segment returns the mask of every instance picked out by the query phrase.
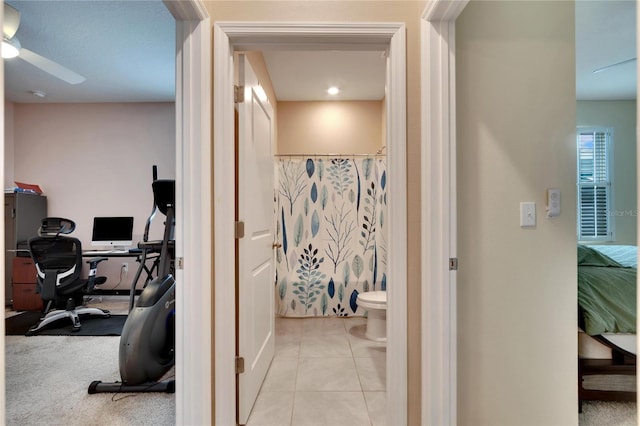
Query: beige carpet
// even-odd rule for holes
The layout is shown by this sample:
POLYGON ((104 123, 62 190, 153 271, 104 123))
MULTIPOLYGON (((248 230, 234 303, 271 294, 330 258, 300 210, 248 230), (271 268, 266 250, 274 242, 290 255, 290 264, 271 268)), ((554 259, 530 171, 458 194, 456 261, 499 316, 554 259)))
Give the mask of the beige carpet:
POLYGON ((579 416, 579 426, 638 426, 638 418, 635 402, 616 402, 594 401, 588 401, 583 403, 583 411, 579 416))
POLYGON ((173 394, 102 394, 88 395, 87 388, 94 379, 107 382, 119 380, 118 363, 118 349, 119 337, 47 336, 22 337, 18 336, 6 336, 6 425, 146 425, 175 425, 175 399, 173 394))
MULTIPOLYGON (((5 424, 9 426, 56 425, 107 425, 111 426, 128 425, 175 425, 175 395, 158 393, 134 394, 101 394, 89 395, 87 391, 89 384, 95 380, 111 382, 120 380, 118 362, 118 346, 120 337, 113 336, 88 337, 84 336, 5 336, 6 392, 6 403, 5 424)), ((117 300, 117 305, 107 307, 120 314, 122 302, 117 300)), ((174 375, 173 368, 166 377, 174 375)))

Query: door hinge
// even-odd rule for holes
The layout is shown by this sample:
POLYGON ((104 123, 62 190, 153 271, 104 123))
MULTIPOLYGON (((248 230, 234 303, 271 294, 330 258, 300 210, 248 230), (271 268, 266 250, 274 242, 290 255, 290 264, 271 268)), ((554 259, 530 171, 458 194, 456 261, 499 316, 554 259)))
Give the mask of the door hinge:
POLYGON ((234 85, 234 102, 236 103, 240 103, 244 102, 244 93, 245 89, 244 86, 240 86, 234 85))
POLYGON ((184 258, 182 257, 177 257, 175 260, 175 268, 180 270, 184 269, 184 258))
POLYGON ((458 269, 458 258, 449 258, 449 270, 453 270, 457 271, 458 269))
POLYGON ((235 231, 234 229, 235 237, 236 239, 240 239, 244 237, 245 233, 245 225, 243 221, 236 221, 235 224, 235 231))
POLYGON ((244 358, 242 357, 237 356, 235 359, 235 366, 236 374, 239 374, 244 373, 244 358))

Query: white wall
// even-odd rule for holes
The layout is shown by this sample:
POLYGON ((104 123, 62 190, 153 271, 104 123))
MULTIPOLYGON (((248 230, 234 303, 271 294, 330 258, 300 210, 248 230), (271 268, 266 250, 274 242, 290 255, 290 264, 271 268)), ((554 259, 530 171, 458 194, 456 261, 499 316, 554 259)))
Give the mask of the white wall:
POLYGON ((577 125, 613 128, 613 204, 613 215, 615 234, 614 244, 620 244, 637 245, 637 201, 636 180, 637 176, 636 157, 636 100, 626 100, 624 101, 577 101, 577 125))
POLYGON ((577 388, 577 327, 575 181, 575 123, 574 2, 506 1, 471 1, 456 22, 458 205, 458 425, 574 425, 578 423, 577 388), (562 190, 562 215, 552 219, 545 219, 545 191, 549 186, 562 190), (523 201, 534 201, 537 206, 537 227, 525 229, 519 226, 519 204, 523 201))
MULTIPOLYGON (((153 165, 157 165, 159 178, 175 179, 175 109, 173 103, 134 103, 112 104, 13 104, 14 180, 39 184, 48 196, 48 215, 67 217, 75 221, 77 226, 74 235, 81 240, 85 249, 90 247, 93 216, 134 216, 134 240, 141 240, 146 220, 152 210, 153 198, 151 187, 153 165)), ((113 260, 101 264, 100 274, 107 274, 110 283, 118 283, 120 261, 113 260)), ((162 236, 163 217, 160 213, 155 219, 151 237, 158 239, 162 236)), ((137 264, 129 258, 129 278, 132 278, 137 264)), ((121 285, 128 285, 130 281, 126 277, 121 285)))

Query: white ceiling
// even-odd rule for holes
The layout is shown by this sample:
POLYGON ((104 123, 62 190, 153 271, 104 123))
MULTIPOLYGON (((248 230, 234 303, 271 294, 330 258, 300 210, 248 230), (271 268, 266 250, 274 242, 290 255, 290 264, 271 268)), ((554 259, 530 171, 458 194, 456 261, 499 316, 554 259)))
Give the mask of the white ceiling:
POLYGON ((382 100, 385 96, 386 55, 382 51, 268 51, 263 52, 273 87, 278 101, 341 100, 382 100), (340 89, 340 93, 335 96, 328 95, 326 91, 331 85, 340 89))
POLYGON ((5 98, 15 102, 78 102, 175 101, 175 20, 160 0, 128 1, 60 1, 8 0, 9 4, 21 12, 21 23, 16 35, 22 46, 58 63, 85 77, 86 81, 77 85, 71 85, 55 78, 19 58, 5 59, 5 98), (43 100, 33 96, 30 91, 39 90, 48 94, 43 100))
MULTIPOLYGON (((20 27, 16 35, 23 46, 86 77, 86 82, 72 86, 43 72, 19 58, 5 60, 5 98, 14 102, 94 102, 173 101, 175 97, 175 21, 160 0, 59 1, 7 0, 22 14, 20 27), (36 90, 48 93, 44 99, 33 96, 30 92, 36 90)), ((635 2, 578 0, 576 4, 576 80, 578 99, 636 99, 636 62, 594 74, 595 69, 635 57, 635 2)), ((339 86, 345 99, 381 99, 384 95, 384 62, 381 52, 307 52, 271 51, 264 54, 279 100, 328 99, 325 90, 330 83, 339 86)))
POLYGON ((636 1, 607 1, 577 0, 576 5, 576 82, 577 100, 601 100, 636 99, 637 73, 637 60, 596 73, 594 70, 631 59, 636 57, 636 1))

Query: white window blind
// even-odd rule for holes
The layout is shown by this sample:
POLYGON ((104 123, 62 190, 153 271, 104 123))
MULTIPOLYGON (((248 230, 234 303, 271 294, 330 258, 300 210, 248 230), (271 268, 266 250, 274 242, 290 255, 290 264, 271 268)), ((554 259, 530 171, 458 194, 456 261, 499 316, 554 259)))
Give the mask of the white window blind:
POLYGON ((577 134, 577 152, 578 162, 577 166, 578 204, 578 240, 611 240, 613 235, 610 211, 611 205, 610 150, 612 133, 610 129, 596 128, 579 128, 577 134))

